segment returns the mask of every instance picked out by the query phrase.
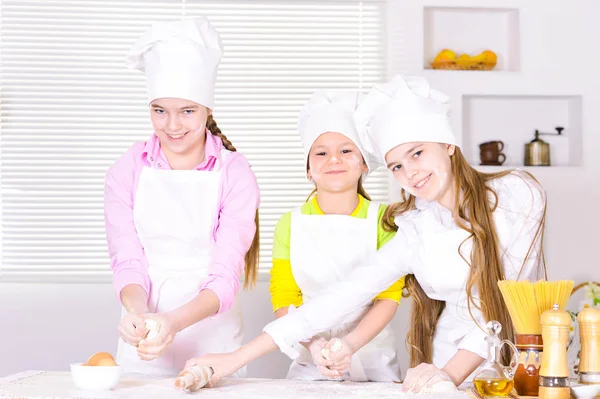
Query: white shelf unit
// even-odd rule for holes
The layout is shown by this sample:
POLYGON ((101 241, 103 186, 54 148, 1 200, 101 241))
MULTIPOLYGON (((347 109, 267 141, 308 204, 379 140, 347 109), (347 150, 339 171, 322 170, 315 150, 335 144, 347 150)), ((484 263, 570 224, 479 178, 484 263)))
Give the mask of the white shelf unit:
MULTIPOLYGON (((458 55, 464 53, 474 56, 485 50, 492 50, 498 57, 497 64, 493 71, 520 71, 520 41, 519 10, 515 8, 454 7, 425 6, 423 10, 423 41, 424 69, 431 69, 430 64, 438 53, 444 49, 450 49, 458 55)), ((464 73, 469 71, 459 71, 464 73)), ((478 73, 482 71, 472 71, 478 73)))
MULTIPOLYGON (((589 70, 566 62, 564 56, 574 57, 585 52, 593 40, 567 41, 563 31, 549 29, 559 25, 564 18, 561 4, 540 1, 524 2, 517 0, 491 0, 484 3, 477 0, 401 0, 391 2, 393 14, 388 17, 389 24, 402 26, 402 42, 396 40, 394 49, 402 48, 403 63, 395 62, 390 67, 391 74, 419 75, 425 77, 432 87, 450 95, 452 128, 470 163, 475 166, 480 165, 479 144, 486 141, 503 140, 508 160, 501 166, 481 166, 490 171, 516 167, 529 168, 524 166, 525 145, 532 140, 536 129, 544 133, 555 133, 557 126, 565 127, 561 136, 539 136, 551 146, 551 167, 532 167, 538 173, 546 174, 579 173, 588 166, 593 154, 590 145, 598 140, 588 132, 594 125, 590 122, 596 119, 590 106, 596 94, 587 82, 579 78, 578 71, 589 74, 589 70), (498 55, 498 66, 490 71, 430 70, 430 63, 443 48, 473 55, 488 48, 498 55), (549 63, 548 54, 562 54, 549 63)), ((573 21, 581 18, 589 7, 581 5, 578 11, 566 15, 573 21)))
POLYGON ((552 135, 540 135, 541 139, 550 145, 551 167, 577 167, 582 165, 582 100, 580 96, 556 95, 463 95, 462 100, 462 149, 469 162, 474 165, 480 165, 479 144, 489 141, 501 141, 505 144, 503 152, 506 156, 505 167, 523 167, 525 145, 534 139, 534 133, 536 129, 543 133, 552 133, 552 135), (565 128, 559 136, 555 129, 558 126, 565 128))

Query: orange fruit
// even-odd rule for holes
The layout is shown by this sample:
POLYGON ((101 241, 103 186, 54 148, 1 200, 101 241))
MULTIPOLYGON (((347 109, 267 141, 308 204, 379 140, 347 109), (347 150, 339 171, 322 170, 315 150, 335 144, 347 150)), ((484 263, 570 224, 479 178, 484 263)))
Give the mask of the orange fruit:
POLYGON ((437 55, 434 60, 434 63, 442 62, 453 61, 456 59, 456 54, 454 51, 447 49, 442 49, 437 55))
POLYGON ((497 62, 497 56, 493 51, 487 50, 482 53, 485 57, 485 61, 486 63, 495 65, 497 62))
POLYGON ((115 366, 117 365, 113 357, 110 353, 104 352, 98 352, 91 356, 88 360, 84 365, 89 366, 115 366))

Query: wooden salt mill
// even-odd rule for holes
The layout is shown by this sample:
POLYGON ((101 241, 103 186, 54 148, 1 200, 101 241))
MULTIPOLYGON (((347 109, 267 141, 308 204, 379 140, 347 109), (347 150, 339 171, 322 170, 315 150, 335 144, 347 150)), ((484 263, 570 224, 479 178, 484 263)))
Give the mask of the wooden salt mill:
POLYGON ((586 308, 580 312, 577 319, 579 324, 581 346, 579 368, 579 382, 583 384, 600 384, 600 309, 586 308))
POLYGON ((571 319, 568 313, 563 310, 559 310, 559 304, 554 304, 552 310, 548 310, 543 313, 541 317, 543 348, 544 355, 542 359, 542 364, 540 369, 539 392, 539 399, 570 399, 569 377, 569 373, 567 357, 567 346, 569 335, 569 328, 571 324, 571 319))

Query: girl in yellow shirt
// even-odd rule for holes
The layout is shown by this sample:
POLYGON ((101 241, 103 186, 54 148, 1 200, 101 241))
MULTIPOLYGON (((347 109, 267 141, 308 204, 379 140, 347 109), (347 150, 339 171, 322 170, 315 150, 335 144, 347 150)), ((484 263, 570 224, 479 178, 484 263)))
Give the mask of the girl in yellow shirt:
MULTIPOLYGON (((270 290, 273 309, 277 318, 287 315, 288 309, 298 307, 348 275, 361 258, 377 250, 396 234, 384 230, 381 222, 386 206, 372 202, 362 186, 362 180, 374 167, 362 149, 354 119, 354 113, 360 94, 356 92, 316 92, 300 114, 299 129, 303 142, 308 179, 315 184, 314 196, 301 207, 283 215, 275 228, 270 290)), ((311 380, 326 379, 321 372, 326 361, 322 350, 326 341, 337 336, 352 344, 354 353, 349 372, 341 378, 357 381, 400 381, 400 372, 395 349, 396 340, 389 323, 393 318, 401 298, 404 281, 403 277, 376 297, 372 302, 349 317, 340 325, 303 343, 299 350, 300 356, 292 362, 287 378, 311 380)))

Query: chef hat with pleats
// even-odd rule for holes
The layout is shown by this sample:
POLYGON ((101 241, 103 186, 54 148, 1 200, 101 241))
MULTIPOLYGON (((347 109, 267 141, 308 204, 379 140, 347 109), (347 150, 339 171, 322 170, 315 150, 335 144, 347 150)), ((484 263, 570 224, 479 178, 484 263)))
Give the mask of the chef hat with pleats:
POLYGON ((310 150, 318 137, 327 132, 334 132, 342 134, 350 139, 358 148, 363 156, 368 168, 367 174, 376 169, 379 165, 372 161, 372 155, 364 149, 362 135, 358 133, 359 128, 356 124, 355 112, 365 95, 357 91, 319 90, 313 94, 301 110, 298 122, 298 128, 304 151, 304 165, 307 165, 310 150))
POLYGON ((212 109, 214 105, 214 91, 217 75, 217 69, 223 54, 222 42, 218 33, 205 17, 154 23, 136 42, 131 48, 127 57, 128 68, 141 70, 146 76, 149 103, 158 98, 179 98, 193 101, 212 109))
POLYGON ((433 142, 458 145, 450 124, 450 117, 449 96, 431 88, 427 80, 421 77, 404 77, 398 74, 389 82, 375 85, 365 97, 356 115, 358 124, 366 126, 364 130, 368 139, 362 140, 367 143, 366 148, 381 164, 385 164, 385 155, 392 149, 404 143, 417 142, 433 142))

